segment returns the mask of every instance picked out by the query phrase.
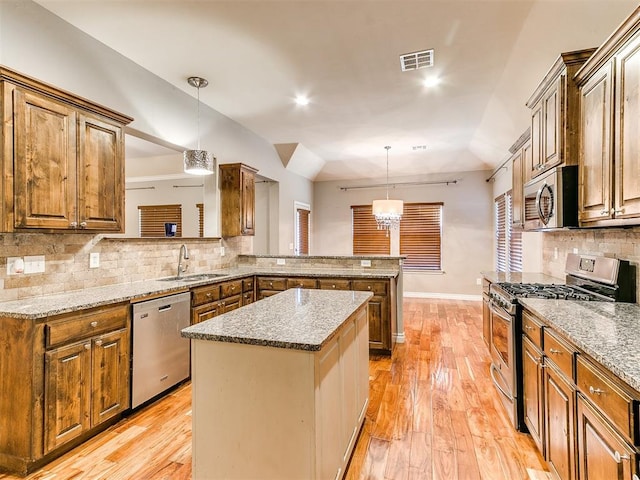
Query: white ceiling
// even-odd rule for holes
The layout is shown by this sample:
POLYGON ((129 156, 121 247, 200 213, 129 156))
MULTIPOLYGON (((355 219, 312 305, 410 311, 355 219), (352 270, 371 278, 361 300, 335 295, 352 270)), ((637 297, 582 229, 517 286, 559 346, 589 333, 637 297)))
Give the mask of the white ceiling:
POLYGON ((300 143, 322 166, 315 180, 328 180, 382 177, 385 171, 385 145, 390 145, 390 176, 492 169, 507 158, 509 147, 528 126, 526 100, 560 52, 598 46, 637 6, 636 0, 291 0, 197 0, 36 0, 42 6, 194 97, 195 89, 187 84, 186 77, 195 75, 207 78, 210 86, 200 91, 200 100, 275 144, 300 143), (435 48, 435 67, 401 73, 399 54, 435 48), (431 89, 422 86, 423 78, 437 75, 442 83, 431 89), (293 98, 298 94, 309 95, 311 103, 303 108, 294 104, 293 98), (426 144, 426 150, 411 149, 426 144))

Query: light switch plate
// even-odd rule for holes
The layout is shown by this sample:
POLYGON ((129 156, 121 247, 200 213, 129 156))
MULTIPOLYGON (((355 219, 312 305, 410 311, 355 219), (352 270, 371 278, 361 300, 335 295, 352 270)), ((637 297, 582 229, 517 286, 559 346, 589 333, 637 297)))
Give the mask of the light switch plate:
POLYGON ((22 257, 7 257, 7 275, 13 275, 20 274, 24 273, 24 262, 22 257))
POLYGON ((277 265, 285 265, 286 262, 285 259, 281 258, 278 258, 276 261, 277 265))
POLYGON ((371 267, 371 260, 361 260, 361 267, 371 267))
POLYGON ((225 247, 220 247, 220 256, 225 256, 225 247))
POLYGON ((91 254, 90 252, 89 267, 92 268, 98 268, 100 265, 100 256, 99 252, 92 252, 91 254))
POLYGON ((24 273, 27 274, 37 273, 41 273, 45 272, 45 258, 42 254, 38 256, 24 256, 24 273))

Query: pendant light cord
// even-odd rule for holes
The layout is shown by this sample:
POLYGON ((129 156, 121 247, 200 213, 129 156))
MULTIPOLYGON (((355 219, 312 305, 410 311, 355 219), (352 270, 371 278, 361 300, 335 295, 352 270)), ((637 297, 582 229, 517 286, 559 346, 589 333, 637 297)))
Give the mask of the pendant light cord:
POLYGON ((199 97, 200 85, 198 85, 197 88, 197 149, 200 150, 200 101, 199 97))
POLYGON ((386 199, 389 200, 389 173, 388 175, 389 169, 388 161, 389 157, 389 152, 390 146, 385 146, 384 148, 385 148, 387 153, 386 154, 386 199))

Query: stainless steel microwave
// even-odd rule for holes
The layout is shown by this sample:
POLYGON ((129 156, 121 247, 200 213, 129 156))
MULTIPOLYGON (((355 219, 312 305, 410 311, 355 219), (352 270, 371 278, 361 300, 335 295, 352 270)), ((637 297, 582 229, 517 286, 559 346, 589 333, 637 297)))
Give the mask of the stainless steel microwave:
POLYGON ((524 187, 524 230, 544 230, 578 226, 578 166, 558 166, 526 183, 524 187))

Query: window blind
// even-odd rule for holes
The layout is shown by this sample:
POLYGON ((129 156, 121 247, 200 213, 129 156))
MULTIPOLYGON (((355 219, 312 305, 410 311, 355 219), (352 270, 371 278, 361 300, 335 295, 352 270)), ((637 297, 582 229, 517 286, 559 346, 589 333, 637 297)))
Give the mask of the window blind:
POLYGON ((522 232, 518 229, 514 229, 513 224, 513 195, 511 190, 506 194, 508 218, 507 226, 508 242, 508 270, 522 272, 522 232))
POLYGON ((204 237, 204 204, 202 203, 197 203, 196 206, 198 210, 198 217, 199 233, 199 237, 204 237))
POLYGON ((506 204, 505 195, 501 195, 495 199, 494 207, 495 227, 496 255, 496 271, 501 272, 507 271, 507 253, 506 242, 507 238, 506 225, 506 204))
POLYGON ((139 225, 141 237, 165 237, 165 223, 176 223, 176 237, 182 237, 181 225, 182 213, 180 204, 175 205, 160 205, 138 206, 139 212, 139 225))
POLYGON ((353 255, 390 255, 390 238, 385 230, 378 230, 376 221, 373 215, 371 205, 360 205, 356 206, 351 206, 352 212, 353 244, 353 255))
POLYGON ((407 257, 404 262, 403 269, 442 270, 441 263, 442 203, 410 203, 405 205, 400 225, 400 254, 407 257))
POLYGON ((309 221, 310 211, 306 209, 300 208, 296 208, 297 219, 296 223, 297 225, 297 245, 298 249, 297 254, 300 255, 309 255, 309 221))

